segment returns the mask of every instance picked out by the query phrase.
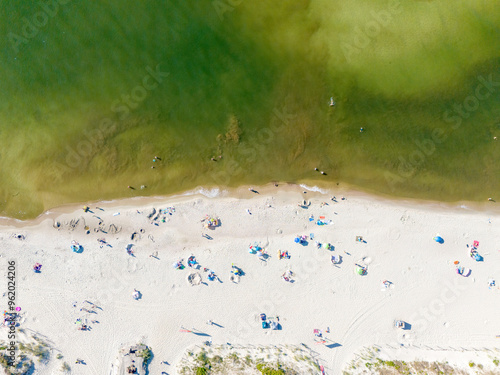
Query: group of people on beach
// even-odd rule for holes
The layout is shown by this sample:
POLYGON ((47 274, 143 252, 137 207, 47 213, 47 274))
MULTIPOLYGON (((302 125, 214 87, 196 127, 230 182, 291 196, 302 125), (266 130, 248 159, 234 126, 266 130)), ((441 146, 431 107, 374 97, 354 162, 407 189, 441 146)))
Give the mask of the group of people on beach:
MULTIPOLYGON (((88 314, 98 314, 97 311, 99 309, 103 310, 102 309, 93 303, 85 299, 82 303, 84 307, 80 307, 79 311, 88 314), (90 308, 90 309, 86 307, 88 304, 90 308)), ((89 319, 80 317, 76 319, 75 324, 77 325, 77 329, 81 331, 90 331, 91 327, 88 322, 88 320, 89 319)), ((93 324, 99 323, 96 319, 92 319, 89 321, 93 324)), ((78 307, 78 302, 74 301, 76 302, 73 302, 73 307, 76 308, 78 307)))

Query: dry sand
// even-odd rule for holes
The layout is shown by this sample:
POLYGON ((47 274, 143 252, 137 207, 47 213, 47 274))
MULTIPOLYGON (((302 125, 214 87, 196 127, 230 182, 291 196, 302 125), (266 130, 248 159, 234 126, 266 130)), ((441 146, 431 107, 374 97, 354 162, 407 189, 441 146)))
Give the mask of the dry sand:
MULTIPOLYGON (((346 200, 330 201, 331 194, 307 191, 297 186, 272 186, 256 194, 245 189, 211 198, 199 194, 172 198, 139 199, 91 204, 89 213, 75 207, 53 210, 28 224, 4 220, 0 229, 0 251, 3 274, 2 289, 7 292, 7 260, 16 261, 16 302, 22 309, 22 327, 49 340, 55 349, 53 354, 62 353, 76 374, 109 374, 121 347, 142 342, 151 347, 154 354, 150 374, 175 373, 175 367, 187 348, 211 338, 213 344, 261 345, 304 344, 312 348, 328 374, 337 374, 364 347, 377 345, 408 357, 419 356, 423 347, 457 349, 500 348, 500 244, 500 215, 494 203, 473 210, 459 205, 387 200, 353 192, 345 192, 346 200), (259 317, 260 312, 279 319, 282 330, 262 329, 259 317), (248 252, 248 246, 259 242, 271 256, 265 261, 248 252), (204 228, 201 220, 208 214, 220 218, 222 224, 213 230, 204 228), (478 263, 470 257, 467 248, 475 240, 480 242, 478 250, 485 260, 478 263), (154 221, 147 218, 153 207, 157 210, 175 207, 171 214, 161 215, 154 221), (245 271, 237 283, 229 281, 232 263, 245 271), (473 271, 468 278, 456 274, 454 260, 473 271), (296 235, 311 235, 315 237, 306 247, 294 242, 296 235), (197 271, 187 267, 187 258, 193 254, 201 266, 197 271), (367 273, 364 277, 355 273, 355 263, 367 264, 367 273), (90 331, 79 331, 75 322, 79 317, 91 327, 90 331), (69 248, 73 239, 83 245, 83 252, 75 253, 69 248), (333 245, 335 250, 316 249, 314 240, 333 245), (407 322, 409 329, 403 330, 392 327, 397 318, 407 322), (316 343, 313 329, 321 329, 326 343, 316 343), (294 273, 293 283, 282 280, 281 275, 289 269, 294 273), (213 270, 220 280, 209 281, 203 267, 213 270), (279 260, 277 250, 287 250, 292 258, 279 260), (333 254, 342 256, 342 264, 332 265, 330 259, 333 254), (319 226, 315 222, 321 215, 332 224, 319 226), (312 202, 306 210, 297 206, 304 198, 312 202), (186 269, 174 269, 173 264, 181 258, 186 269), (42 264, 41 273, 34 273, 32 267, 37 262, 42 264), (437 233, 445 240, 442 245, 432 240, 437 233), (488 288, 489 278, 495 279, 497 287, 488 288), (135 288, 142 297, 136 301, 132 296, 135 288), (127 244, 132 244, 133 256, 126 253, 127 244), (384 279, 392 283, 388 289, 381 287, 384 279), (109 243, 101 248, 97 240, 102 238, 109 243), (77 358, 83 359, 87 365, 73 363, 77 358), (359 234, 367 243, 355 242, 359 234), (109 233, 95 232, 99 226, 109 233), (71 219, 79 223, 72 229, 71 219), (86 235, 83 221, 91 233, 86 235), (55 220, 62 225, 54 229, 55 220)), ((47 374, 58 373, 61 362, 54 359, 34 373, 47 374)), ((2 306, 7 306, 7 294, 2 297, 2 306)), ((4 338, 7 329, 2 328, 0 338, 4 338)))

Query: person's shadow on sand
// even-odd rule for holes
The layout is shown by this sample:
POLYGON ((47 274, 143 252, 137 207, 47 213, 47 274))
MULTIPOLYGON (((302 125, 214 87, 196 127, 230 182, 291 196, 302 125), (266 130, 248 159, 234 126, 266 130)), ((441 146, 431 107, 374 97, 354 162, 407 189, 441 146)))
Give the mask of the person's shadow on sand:
POLYGON ((342 346, 341 344, 337 343, 333 343, 332 344, 324 345, 328 348, 331 349, 342 346))
POLYGON ((411 330, 412 326, 410 323, 404 322, 404 325, 403 330, 411 330))
POLYGON ((192 329, 192 333, 198 336, 209 337, 211 337, 211 335, 201 332, 196 332, 193 330, 192 329))

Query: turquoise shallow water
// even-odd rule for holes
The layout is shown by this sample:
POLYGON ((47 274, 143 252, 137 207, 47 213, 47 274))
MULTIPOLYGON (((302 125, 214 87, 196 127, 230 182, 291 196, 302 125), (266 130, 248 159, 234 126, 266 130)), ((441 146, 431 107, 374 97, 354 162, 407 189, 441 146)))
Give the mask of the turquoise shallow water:
POLYGON ((166 194, 203 185, 259 184, 274 180, 291 181, 322 179, 333 183, 346 182, 373 192, 441 200, 480 200, 493 195, 500 183, 498 143, 493 138, 500 135, 499 15, 491 1, 464 1, 450 5, 444 1, 383 2, 375 5, 368 1, 296 1, 291 4, 274 4, 262 1, 151 1, 143 3, 112 0, 102 4, 61 1, 44 6, 26 1, 2 2, 0 49, 2 53, 0 91, 0 216, 31 218, 51 206, 72 202, 150 194, 166 194), (313 171, 315 166, 326 172, 325 176, 313 171), (328 105, 332 96, 336 106, 328 105))

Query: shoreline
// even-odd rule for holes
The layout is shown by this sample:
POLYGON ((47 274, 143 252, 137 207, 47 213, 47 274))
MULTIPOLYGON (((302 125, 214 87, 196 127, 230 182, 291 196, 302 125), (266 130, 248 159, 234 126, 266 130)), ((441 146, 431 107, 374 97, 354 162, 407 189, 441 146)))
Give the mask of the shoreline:
POLYGON ((278 188, 272 182, 264 185, 242 185, 236 188, 212 186, 198 186, 193 189, 174 194, 154 196, 139 196, 106 200, 84 201, 65 204, 50 208, 39 215, 35 218, 24 220, 4 216, 0 216, 0 227, 24 228, 38 225, 44 221, 65 214, 73 213, 85 206, 96 205, 115 209, 147 206, 155 203, 180 202, 193 197, 201 197, 209 199, 223 198, 250 199, 257 194, 247 191, 251 188, 254 188, 264 195, 271 195, 277 192, 299 193, 303 195, 304 190, 314 197, 323 196, 328 200, 334 195, 347 196, 393 204, 397 206, 410 208, 423 207, 439 210, 462 212, 482 212, 486 214, 493 214, 500 213, 500 206, 496 207, 495 202, 461 201, 449 202, 393 196, 364 191, 352 186, 341 187, 333 186, 319 186, 318 181, 305 181, 301 183, 285 182, 277 182, 278 188))

